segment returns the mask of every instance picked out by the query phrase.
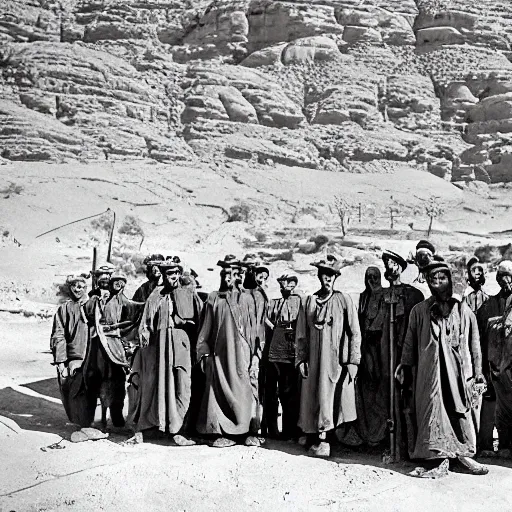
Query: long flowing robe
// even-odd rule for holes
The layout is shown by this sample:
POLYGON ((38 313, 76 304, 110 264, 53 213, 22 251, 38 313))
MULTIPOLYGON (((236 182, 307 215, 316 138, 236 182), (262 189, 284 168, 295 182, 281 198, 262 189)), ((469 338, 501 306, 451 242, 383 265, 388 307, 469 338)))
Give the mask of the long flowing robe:
POLYGON ((81 363, 74 375, 61 376, 57 371, 58 380, 62 402, 68 417, 70 421, 83 427, 88 427, 93 422, 97 397, 85 387, 82 370, 83 362, 86 357, 89 345, 89 329, 83 308, 83 302, 70 299, 59 307, 54 317, 50 345, 55 365, 61 364, 68 365, 70 361, 77 361, 81 363))
POLYGON ((489 295, 481 289, 476 290, 472 289, 463 299, 468 305, 474 314, 476 315, 481 306, 489 299, 489 295))
POLYGON ((148 280, 142 284, 135 292, 132 298, 133 301, 138 302, 144 302, 144 304, 158 285, 158 281, 148 280))
POLYGON ((198 361, 206 357, 205 373, 206 377, 205 388, 198 416, 197 429, 200 434, 233 435, 247 434, 256 422, 258 397, 252 384, 252 364, 256 354, 254 321, 255 323, 254 302, 250 295, 236 291, 212 292, 206 302, 197 344, 197 357, 198 361))
POLYGON ((191 392, 191 350, 194 348, 202 305, 201 299, 191 290, 186 288, 167 290, 162 286, 156 289, 147 300, 139 330, 139 334, 142 345, 139 352, 140 358, 138 400, 133 416, 136 432, 155 427, 164 432, 175 434, 182 429, 190 404, 191 392))
POLYGON ((494 316, 489 319, 486 328, 486 353, 490 376, 496 394, 495 422, 498 433, 500 448, 510 448, 512 440, 512 304, 508 303, 502 316, 494 316))
POLYGON ((359 365, 361 337, 356 308, 348 295, 335 290, 327 299, 320 300, 317 293, 307 298, 305 305, 299 313, 296 336, 296 366, 305 361, 309 366, 309 376, 302 381, 299 418, 298 425, 304 433, 317 433, 333 429, 344 423, 355 420, 357 416, 356 411, 354 381, 350 379, 345 365, 350 364, 359 365))
POLYGON ((364 442, 371 444, 376 444, 383 440, 386 436, 389 405, 389 381, 383 378, 386 371, 388 353, 383 336, 384 323, 386 314, 386 306, 384 302, 385 290, 381 288, 374 291, 367 289, 361 293, 359 303, 358 314, 362 337, 361 348, 361 361, 356 386, 357 421, 355 425, 355 430, 359 439, 355 438, 349 444, 360 444, 364 442))
POLYGON ((413 395, 415 426, 415 435, 411 437, 409 452, 411 459, 453 458, 457 456, 473 456, 476 451, 476 432, 477 416, 481 412, 474 409, 472 390, 475 375, 481 374, 481 356, 479 335, 476 319, 470 308, 455 296, 450 300, 451 308, 447 318, 441 314, 436 298, 431 297, 414 307, 410 316, 408 329, 404 343, 401 362, 413 368, 413 395))

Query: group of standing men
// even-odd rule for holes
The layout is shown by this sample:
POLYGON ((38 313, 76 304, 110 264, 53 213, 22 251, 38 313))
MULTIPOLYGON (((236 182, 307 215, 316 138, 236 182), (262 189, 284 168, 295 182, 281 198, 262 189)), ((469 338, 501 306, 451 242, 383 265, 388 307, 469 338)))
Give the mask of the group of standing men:
POLYGON ((128 423, 138 440, 153 428, 170 435, 175 445, 191 445, 197 435, 209 438, 214 447, 227 447, 241 442, 249 446, 260 446, 266 437, 296 440, 316 456, 329 456, 331 443, 335 438, 348 445, 388 446, 399 458, 457 460, 474 474, 485 474, 488 470, 472 459, 477 451, 491 455, 494 425, 498 426, 500 448, 509 448, 512 438, 512 353, 507 344, 512 331, 510 296, 512 291, 512 261, 503 261, 498 268, 499 295, 490 298, 481 290, 486 278, 483 267, 475 257, 466 264, 471 292, 462 299, 453 294, 452 270, 429 241, 419 241, 414 261, 433 295, 426 299, 418 288, 401 282, 400 276, 409 263, 393 251, 384 251, 382 257, 389 286, 383 289, 379 267, 368 267, 358 311, 349 296, 333 288, 342 266, 333 255, 314 263, 321 288, 307 298, 297 291, 298 278, 288 273, 278 278, 282 297, 269 301, 265 290, 270 271, 249 254, 242 262, 230 254, 220 261, 220 289, 207 295, 200 292, 195 271, 185 272, 179 258, 154 255, 145 259, 148 279, 129 300, 123 293, 126 277, 107 265, 96 270, 93 288, 87 297, 85 276, 68 277, 70 299, 56 312, 51 342, 63 403, 70 421, 86 428, 92 424, 98 398, 102 405, 104 423, 108 407, 114 426, 124 426, 125 379, 128 374, 128 423), (278 425, 279 401, 282 409, 282 429, 278 425))

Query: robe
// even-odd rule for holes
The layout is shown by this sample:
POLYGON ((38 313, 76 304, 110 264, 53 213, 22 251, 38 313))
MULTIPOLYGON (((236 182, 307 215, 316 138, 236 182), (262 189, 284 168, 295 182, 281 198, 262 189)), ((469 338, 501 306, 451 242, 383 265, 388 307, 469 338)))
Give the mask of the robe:
POLYGON ((350 364, 359 365, 361 337, 356 308, 348 295, 335 290, 326 300, 319 300, 317 293, 308 297, 305 304, 300 311, 297 324, 296 341, 296 367, 302 362, 307 362, 309 366, 309 374, 302 382, 298 425, 304 433, 317 433, 334 429, 342 424, 356 419, 354 380, 350 380, 346 365, 350 364))
POLYGON ((87 389, 84 383, 82 366, 89 347, 89 330, 83 308, 83 302, 70 299, 59 307, 54 317, 50 344, 55 366, 62 363, 66 365, 71 361, 81 361, 80 366, 72 376, 62 376, 57 372, 59 386, 62 402, 69 420, 82 427, 88 427, 93 422, 97 397, 87 389))
POLYGON ((454 458, 458 456, 473 456, 476 451, 476 432, 477 416, 481 412, 476 410, 472 398, 472 390, 475 375, 481 374, 481 356, 479 335, 476 319, 469 307, 454 296, 451 300, 451 310, 447 317, 442 316, 435 298, 431 297, 414 307, 411 313, 401 359, 402 364, 412 367, 414 377, 413 382, 413 399, 415 430, 409 445, 409 454, 412 459, 454 458))
POLYGON ((148 280, 142 284, 135 292, 132 298, 133 301, 140 302, 146 302, 149 297, 158 285, 158 283, 152 280, 148 280))
POLYGON ((484 303, 489 299, 489 295, 481 289, 477 290, 471 289, 473 290, 462 299, 466 302, 474 314, 477 314, 477 312, 484 303))
POLYGON ((176 435, 182 428, 189 408, 191 395, 191 372, 192 368, 191 351, 195 344, 202 304, 200 299, 192 290, 185 288, 178 288, 168 292, 162 285, 154 290, 146 303, 139 331, 141 346, 139 353, 139 366, 137 403, 132 420, 136 431, 142 431, 156 426, 161 431, 176 435))
POLYGON ((202 434, 229 435, 240 435, 248 433, 257 421, 257 413, 258 397, 253 385, 254 375, 253 361, 256 355, 254 301, 250 295, 235 290, 224 292, 212 292, 206 302, 197 344, 197 361, 206 356, 205 381, 205 388, 198 415, 197 431, 202 434))

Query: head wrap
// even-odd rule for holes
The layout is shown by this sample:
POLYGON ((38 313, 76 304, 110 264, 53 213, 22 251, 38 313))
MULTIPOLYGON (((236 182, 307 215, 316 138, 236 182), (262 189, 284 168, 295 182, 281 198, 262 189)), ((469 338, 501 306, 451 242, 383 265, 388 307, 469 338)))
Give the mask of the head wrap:
POLYGON ((286 273, 277 278, 277 281, 280 283, 284 281, 293 281, 297 284, 298 284, 298 280, 297 276, 288 273, 287 275, 286 273))
POLYGON ((403 258, 398 254, 394 252, 389 250, 385 250, 382 255, 382 259, 385 265, 387 265, 388 260, 392 260, 395 261, 401 268, 403 272, 407 267, 407 263, 405 259, 403 258))
POLYGON ((90 277, 89 274, 81 273, 83 274, 76 274, 68 275, 66 279, 66 285, 70 285, 77 282, 82 282, 84 285, 87 284, 87 279, 90 277))
POLYGON ((497 270, 497 278, 498 276, 499 275, 507 275, 512 276, 512 261, 508 260, 503 260, 503 261, 499 263, 497 270))
POLYGON ((121 280, 125 282, 126 283, 127 282, 127 278, 125 273, 121 271, 117 271, 113 273, 112 273, 109 278, 110 282, 117 280, 121 280))
POLYGON ((473 266, 478 264, 479 266, 483 268, 483 266, 478 257, 474 256, 468 260, 466 265, 467 271, 469 274, 473 266))
POLYGON ((435 254, 436 250, 433 244, 427 240, 420 240, 416 246, 416 251, 418 251, 420 249, 425 249, 429 250, 432 254, 435 254))
POLYGON ((233 267, 238 268, 241 266, 241 262, 234 255, 230 254, 229 254, 225 256, 223 260, 218 260, 217 265, 224 269, 233 268, 233 267))

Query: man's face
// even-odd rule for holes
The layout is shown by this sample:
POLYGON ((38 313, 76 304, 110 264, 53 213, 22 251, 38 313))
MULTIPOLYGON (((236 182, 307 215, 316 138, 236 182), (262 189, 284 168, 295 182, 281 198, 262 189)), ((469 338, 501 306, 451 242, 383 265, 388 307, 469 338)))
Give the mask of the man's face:
POLYGON ((435 271, 429 274, 428 279, 429 285, 433 294, 440 295, 446 294, 449 290, 450 285, 450 281, 448 276, 446 272, 442 271, 435 271))
POLYGON ((151 281, 157 281, 159 280, 161 276, 161 272, 158 266, 154 265, 153 265, 150 270, 150 273, 149 273, 151 281))
POLYGON ((246 274, 246 269, 244 268, 236 268, 238 269, 233 269, 231 270, 236 272, 234 274, 232 272, 233 278, 237 284, 242 284, 244 281, 246 274))
POLYGON ((485 274, 482 266, 478 265, 473 265, 470 269, 470 282, 472 282, 476 284, 483 285, 485 282, 485 274))
POLYGON ((75 300, 80 300, 84 295, 86 291, 86 285, 84 282, 80 281, 75 281, 70 284, 69 288, 72 295, 75 300))
POLYGON ((319 274, 319 279, 323 289, 329 292, 333 290, 334 283, 336 279, 336 277, 337 276, 324 273, 319 274))
POLYGON ((263 287, 266 283, 268 279, 269 276, 267 272, 263 271, 255 274, 255 280, 258 286, 259 286, 263 287))
POLYGON ((99 274, 97 281, 97 287, 103 290, 107 290, 109 289, 110 275, 108 274, 99 274))
POLYGON ((164 275, 164 285, 171 288, 177 288, 179 284, 179 280, 181 273, 179 269, 177 268, 170 268, 165 271, 163 275, 164 275))
POLYGON ((380 273, 376 270, 370 269, 367 274, 367 278, 368 286, 369 286, 371 290, 381 287, 381 277, 380 273))
POLYGON ((388 279, 392 279, 392 280, 396 279, 400 276, 401 272, 401 268, 399 264, 395 261, 389 258, 386 262, 386 266, 388 279))
POLYGON ((283 280, 285 281, 281 281, 281 288, 286 291, 291 292, 296 288, 297 284, 295 280, 283 280))
POLYGON ((120 279, 115 279, 111 281, 110 285, 113 292, 114 293, 118 293, 124 289, 125 285, 124 280, 120 279))
POLYGON ((508 274, 499 273, 497 276, 497 281, 499 285, 503 291, 504 292, 508 294, 512 293, 512 276, 508 274))
POLYGON ((433 256, 432 252, 428 249, 424 248, 421 248, 417 250, 415 258, 416 263, 420 269, 425 267, 427 265, 433 261, 433 256))

